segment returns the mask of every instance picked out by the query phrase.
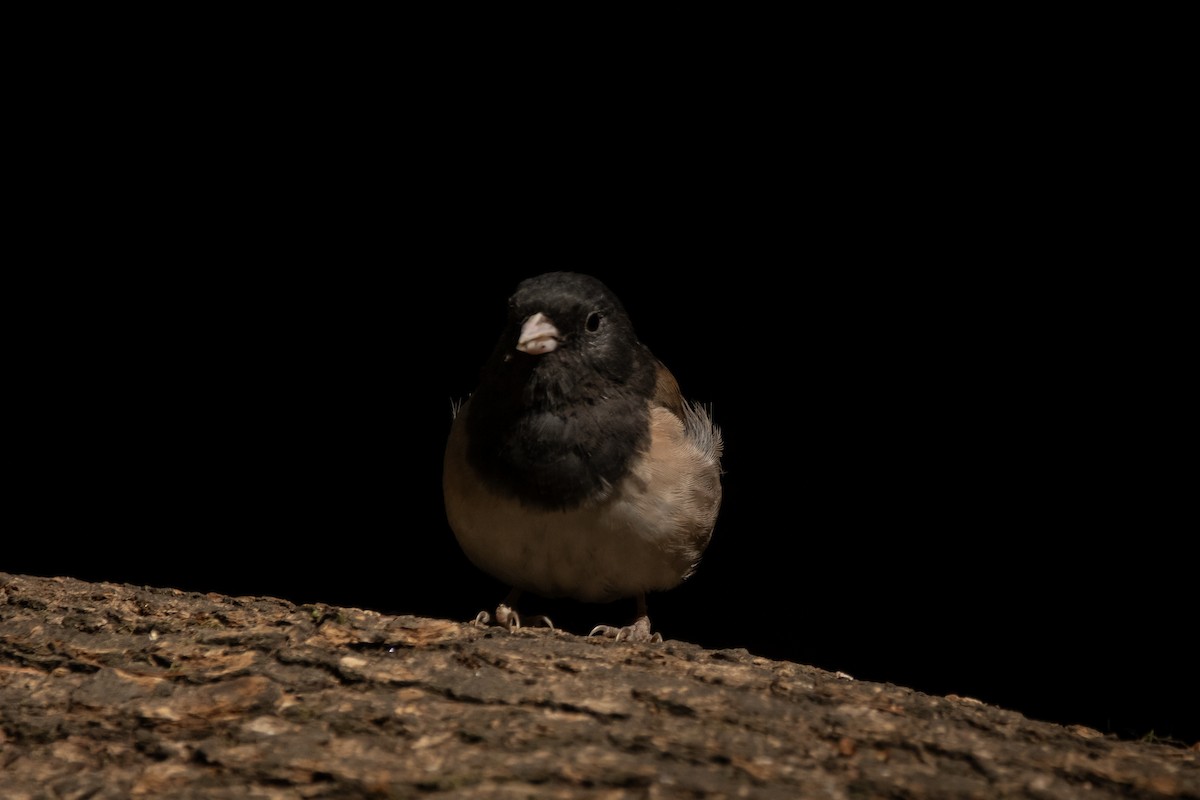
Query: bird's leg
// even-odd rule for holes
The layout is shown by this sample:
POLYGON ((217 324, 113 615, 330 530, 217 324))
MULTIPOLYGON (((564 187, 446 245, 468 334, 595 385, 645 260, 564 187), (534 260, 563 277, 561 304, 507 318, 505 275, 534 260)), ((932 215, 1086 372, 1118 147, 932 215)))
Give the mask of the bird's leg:
MULTIPOLYGON (((504 628, 511 632, 521 627, 521 619, 515 608, 517 601, 522 594, 521 590, 514 587, 505 598, 503 602, 498 605, 495 614, 495 624, 504 628)), ((487 611, 480 611, 472 624, 483 627, 491 623, 491 617, 487 611)), ((556 631, 550 619, 543 615, 529 618, 531 622, 541 624, 549 628, 552 633, 556 631)))
POLYGON ((645 643, 659 643, 663 641, 660 633, 651 633, 650 623, 644 593, 638 593, 637 598, 637 616, 634 622, 630 625, 620 628, 604 625, 597 626, 590 632, 589 636, 599 635, 608 638, 612 638, 614 642, 625 641, 645 643))

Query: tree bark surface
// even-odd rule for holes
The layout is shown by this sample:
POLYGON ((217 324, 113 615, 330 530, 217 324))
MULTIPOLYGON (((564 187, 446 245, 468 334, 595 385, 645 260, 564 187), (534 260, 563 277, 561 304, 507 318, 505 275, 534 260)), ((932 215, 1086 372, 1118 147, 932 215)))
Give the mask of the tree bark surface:
POLYGON ((857 681, 807 666, 758 658, 742 650, 710 651, 681 642, 634 646, 533 628, 509 632, 446 621, 255 597, 236 597, 0 573, 0 795, 4 800, 154 798, 623 797, 904 798, 1200 798, 1200 751, 1162 744, 1122 741, 1085 728, 1043 723, 966 698, 931 696, 893 685, 857 681))

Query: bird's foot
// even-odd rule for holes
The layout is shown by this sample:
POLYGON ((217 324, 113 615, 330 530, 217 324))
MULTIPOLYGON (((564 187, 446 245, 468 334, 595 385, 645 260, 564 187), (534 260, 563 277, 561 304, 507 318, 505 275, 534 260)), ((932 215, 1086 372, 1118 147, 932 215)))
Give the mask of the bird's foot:
MULTIPOLYGON (((506 628, 510 633, 522 627, 520 616, 516 610, 501 602, 497 607, 495 614, 495 625, 506 628)), ((539 624, 550 629, 552 633, 557 632, 550 619, 542 614, 534 617, 530 617, 528 621, 532 624, 539 624)), ((472 624, 478 627, 486 627, 492 624, 492 618, 487 611, 480 611, 472 624)))
POLYGON ((659 632, 651 633, 649 617, 642 614, 630 625, 620 628, 604 625, 597 626, 589 633, 589 637, 598 635, 607 638, 612 638, 615 642, 626 641, 640 643, 660 643, 664 640, 659 632))

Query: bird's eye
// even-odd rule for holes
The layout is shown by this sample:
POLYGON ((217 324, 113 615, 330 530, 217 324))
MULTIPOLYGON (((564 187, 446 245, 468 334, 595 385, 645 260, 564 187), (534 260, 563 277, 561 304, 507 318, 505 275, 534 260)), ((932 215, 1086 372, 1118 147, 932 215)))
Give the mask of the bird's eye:
POLYGON ((599 312, 593 312, 587 316, 585 324, 586 330, 591 333, 594 333, 598 331, 602 323, 603 315, 599 312))

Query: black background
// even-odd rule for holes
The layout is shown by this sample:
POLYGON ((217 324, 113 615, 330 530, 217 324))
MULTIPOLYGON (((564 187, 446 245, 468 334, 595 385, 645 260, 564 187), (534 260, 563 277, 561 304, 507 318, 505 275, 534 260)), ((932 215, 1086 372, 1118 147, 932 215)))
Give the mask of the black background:
MULTIPOLYGON (((596 274, 622 298, 641 337, 673 371, 688 397, 710 404, 726 438, 724 507, 704 563, 683 587, 649 598, 653 625, 668 637, 798 661, 930 692, 969 695, 1041 718, 1128 735, 1200 739, 1192 648, 1195 644, 1194 449, 1184 443, 1195 416, 1182 391, 1195 362, 1169 355, 1182 319, 1166 307, 1179 288, 1146 276, 1128 242, 1086 218, 1087 171, 1029 166, 1038 147, 975 137, 967 120, 954 136, 906 129, 886 104, 850 114, 852 102, 808 95, 784 110, 763 96, 711 119, 693 109, 690 125, 649 126, 656 102, 601 120, 580 104, 548 130, 476 105, 477 118, 450 123, 425 109, 402 124, 363 97, 310 117, 293 97, 282 125, 248 96, 204 119, 157 106, 153 131, 129 124, 144 112, 103 105, 115 129, 56 140, 52 173, 28 199, 38 249, 11 284, 7 373, 9 480, 1 570, 330 603, 464 620, 500 601, 506 589, 467 563, 444 520, 439 477, 452 400, 468 395, 502 322, 505 299, 521 278, 557 268, 596 274), (781 121, 803 111, 806 125, 786 129, 781 121)), ((630 619, 632 601, 601 607, 528 600, 525 613, 544 611, 573 633, 630 619)))
MULTIPOLYGON (((704 563, 684 586, 649 599, 653 622, 666 636, 806 663, 931 692, 969 695, 1038 717, 1130 735, 1198 737, 1189 651, 1193 644, 1190 557, 1178 542, 1182 479, 1157 456, 1156 425, 1127 387, 1152 392, 1097 332, 967 269, 931 280, 899 266, 871 275, 850 266, 817 265, 798 252, 778 264, 711 262, 695 251, 630 268, 614 258, 534 258, 520 266, 476 270, 393 255, 390 266, 270 278, 180 276, 79 297, 46 319, 40 335, 57 342, 19 390, 32 397, 14 498, 23 511, 10 526, 3 569, 238 594, 260 594, 465 620, 502 599, 506 588, 474 569, 458 549, 441 510, 440 463, 453 399, 467 395, 503 320, 504 300, 519 278, 550 268, 582 268, 601 276, 624 300, 642 338, 672 368, 688 396, 711 403, 727 441, 724 509, 704 563)), ((545 611, 575 633, 631 618, 632 601, 601 607, 528 599, 525 612, 545 611)))

